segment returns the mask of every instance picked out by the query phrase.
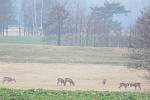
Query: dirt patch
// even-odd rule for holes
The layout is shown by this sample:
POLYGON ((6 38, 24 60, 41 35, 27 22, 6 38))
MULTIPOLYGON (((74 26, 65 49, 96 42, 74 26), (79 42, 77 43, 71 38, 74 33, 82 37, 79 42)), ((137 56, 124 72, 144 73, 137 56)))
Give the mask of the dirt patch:
MULTIPOLYGON (((0 80, 2 80, 2 77, 7 76, 11 77, 15 77, 17 82, 15 83, 9 83, 4 84, 0 83, 0 87, 16 88, 23 89, 36 88, 40 88, 58 90, 63 90, 61 89, 70 90, 89 90, 106 91, 135 91, 134 88, 127 88, 126 90, 122 88, 121 90, 118 88, 120 82, 141 82, 142 86, 142 91, 150 91, 150 85, 147 80, 146 81, 143 77, 149 72, 144 71, 134 70, 130 70, 123 66, 100 65, 98 64, 24 64, 19 64, 13 63, 9 64, 5 63, 0 63, 0 80), (68 86, 64 87, 58 86, 56 84, 56 79, 60 77, 64 78, 67 77, 74 79, 76 85, 73 87, 68 86), (106 87, 102 85, 102 81, 103 79, 107 79, 106 87)), ((138 91, 140 90, 135 90, 138 91)))

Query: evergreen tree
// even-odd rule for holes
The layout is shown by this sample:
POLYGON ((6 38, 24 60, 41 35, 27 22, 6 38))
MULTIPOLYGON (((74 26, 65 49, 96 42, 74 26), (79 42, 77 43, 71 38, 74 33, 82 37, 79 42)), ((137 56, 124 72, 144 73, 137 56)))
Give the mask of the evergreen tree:
POLYGON ((150 54, 149 50, 150 46, 150 8, 145 9, 142 13, 142 16, 138 18, 138 19, 135 26, 134 25, 131 31, 130 42, 129 40, 130 45, 129 45, 132 49, 132 51, 130 53, 130 58, 133 60, 129 67, 131 67, 141 69, 145 69, 149 71, 150 71, 150 66, 149 68, 150 62, 150 54))
POLYGON ((97 7, 91 8, 92 10, 91 16, 89 20, 92 25, 90 25, 95 27, 91 30, 93 30, 91 33, 101 34, 102 36, 106 38, 107 46, 109 46, 109 32, 112 31, 116 31, 122 28, 119 27, 121 27, 121 23, 115 20, 114 19, 115 15, 122 14, 127 14, 129 11, 126 10, 120 3, 110 2, 107 1, 105 2, 103 7, 97 7))

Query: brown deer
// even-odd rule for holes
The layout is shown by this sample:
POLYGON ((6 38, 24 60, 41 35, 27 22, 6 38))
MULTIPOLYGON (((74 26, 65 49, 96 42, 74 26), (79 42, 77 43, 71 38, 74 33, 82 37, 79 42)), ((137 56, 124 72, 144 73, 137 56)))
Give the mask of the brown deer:
POLYGON ((60 78, 58 78, 57 81, 57 87, 59 85, 63 86, 61 85, 65 86, 65 82, 64 79, 60 78))
POLYGON ((131 84, 128 83, 120 83, 119 89, 121 89, 123 86, 125 89, 131 84))
POLYGON ((16 84, 16 79, 15 78, 7 77, 3 77, 2 83, 4 84, 5 82, 9 83, 12 82, 10 83, 15 82, 16 84))
POLYGON ((141 91, 141 83, 137 82, 138 83, 130 83, 130 87, 135 87, 135 91, 138 87, 141 91))
POLYGON ((103 86, 104 85, 106 85, 106 81, 108 80, 104 79, 102 81, 103 86))
POLYGON ((74 81, 70 78, 65 78, 65 86, 66 86, 68 82, 70 85, 71 86, 75 86, 75 85, 74 81))

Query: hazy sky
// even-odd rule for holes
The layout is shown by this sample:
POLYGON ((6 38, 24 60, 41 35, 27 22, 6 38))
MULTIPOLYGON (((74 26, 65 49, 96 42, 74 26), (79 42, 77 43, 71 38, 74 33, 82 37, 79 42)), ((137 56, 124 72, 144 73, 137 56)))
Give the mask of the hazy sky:
MULTIPOLYGON (((115 2, 119 2, 123 5, 124 5, 126 9, 132 11, 126 16, 117 17, 119 18, 117 19, 123 22, 123 26, 127 27, 135 23, 136 20, 139 15, 140 17, 140 12, 142 9, 147 7, 150 6, 150 0, 107 0, 113 2, 113 1, 115 2)), ((103 5, 105 1, 106 0, 86 0, 88 5, 93 6, 103 6, 103 5)))

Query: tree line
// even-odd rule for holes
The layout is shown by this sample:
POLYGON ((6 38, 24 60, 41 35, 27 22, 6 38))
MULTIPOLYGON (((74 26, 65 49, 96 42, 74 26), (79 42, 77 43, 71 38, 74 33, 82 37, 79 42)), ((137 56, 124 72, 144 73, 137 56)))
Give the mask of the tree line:
MULTIPOLYGON (((37 35, 46 36, 48 41, 51 40, 48 38, 52 35, 56 35, 56 44, 59 45, 63 45, 63 41, 62 37, 67 35, 72 37, 72 43, 69 44, 72 45, 83 45, 87 46, 90 44, 93 46, 99 46, 99 43, 103 41, 104 42, 104 46, 118 46, 119 42, 122 42, 122 47, 123 46, 127 46, 127 45, 123 43, 124 41, 120 41, 125 37, 126 36, 122 36, 121 31, 122 33, 122 27, 121 22, 115 20, 116 15, 121 15, 123 16, 129 13, 121 3, 105 1, 103 6, 97 7, 86 7, 86 6, 83 1, 77 0, 24 0, 21 2, 21 6, 22 4, 21 10, 17 24, 20 24, 17 26, 23 26, 24 28, 24 36, 28 36, 30 35, 34 36, 37 35), (118 41, 112 44, 111 43, 111 39, 118 40, 118 41)), ((9 7, 7 6, 3 7, 5 13, 8 13, 4 14, 2 10, 1 15, 8 16, 7 14, 13 14, 11 13, 10 13, 13 6, 12 0, 7 0, 3 1, 3 0, 0 2, 6 2, 9 7)), ((4 21, 9 22, 10 18, 4 17, 6 18, 5 20, 1 18, 4 21)))
POLYGON ((9 24, 11 24, 15 21, 13 21, 13 16, 12 7, 13 9, 12 1, 10 0, 0 0, 0 35, 3 36, 4 36, 4 32, 6 28, 7 29, 9 24))
MULTIPOLYGON (((141 10, 141 16, 137 19, 136 24, 131 27, 130 31, 129 46, 130 50, 128 51, 130 51, 129 56, 130 57, 132 61, 129 65, 129 67, 135 68, 137 69, 141 69, 148 70, 150 73, 150 48, 149 50, 150 46, 150 7, 147 7, 149 8, 145 8, 142 12, 141 10)), ((146 77, 150 79, 150 75, 149 77, 146 77)))

